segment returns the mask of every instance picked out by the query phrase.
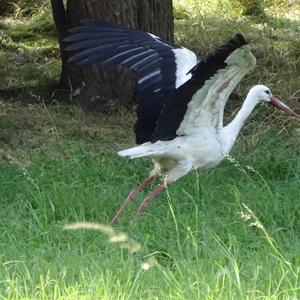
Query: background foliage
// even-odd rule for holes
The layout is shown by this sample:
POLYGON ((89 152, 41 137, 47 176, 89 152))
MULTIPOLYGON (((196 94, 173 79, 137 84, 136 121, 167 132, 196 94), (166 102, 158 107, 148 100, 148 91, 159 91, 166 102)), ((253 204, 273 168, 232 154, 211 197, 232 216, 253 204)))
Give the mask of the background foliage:
POLYGON ((42 7, 49 5, 49 1, 47 0, 41 0, 37 1, 33 0, 16 0, 12 1, 8 0, 0 0, 0 15, 14 15, 14 17, 22 17, 32 15, 42 7))

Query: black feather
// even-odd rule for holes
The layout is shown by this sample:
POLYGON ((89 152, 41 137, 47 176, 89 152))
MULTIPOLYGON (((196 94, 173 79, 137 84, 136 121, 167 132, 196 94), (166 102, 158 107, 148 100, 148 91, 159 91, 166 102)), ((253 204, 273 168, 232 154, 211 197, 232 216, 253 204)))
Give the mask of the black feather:
POLYGON ((129 68, 137 74, 138 82, 138 94, 137 121, 134 127, 137 144, 149 141, 152 136, 159 116, 164 103, 168 98, 170 93, 175 90, 176 78, 176 69, 175 56, 172 50, 180 47, 170 42, 166 42, 147 33, 129 28, 122 25, 104 21, 92 21, 88 20, 81 23, 81 25, 70 30, 70 34, 64 41, 71 44, 65 49, 74 52, 69 61, 77 63, 78 65, 95 64, 102 64, 106 66, 113 66, 122 65, 129 68))
POLYGON ((226 67, 225 60, 233 51, 247 43, 241 34, 237 34, 226 43, 211 53, 194 67, 189 71, 192 75, 191 79, 178 88, 168 100, 163 107, 153 134, 152 137, 151 142, 155 142, 159 140, 169 140, 173 139, 177 136, 176 132, 180 125, 186 113, 188 103, 190 102, 193 96, 198 90, 202 88, 206 81, 217 73, 218 70, 226 67))

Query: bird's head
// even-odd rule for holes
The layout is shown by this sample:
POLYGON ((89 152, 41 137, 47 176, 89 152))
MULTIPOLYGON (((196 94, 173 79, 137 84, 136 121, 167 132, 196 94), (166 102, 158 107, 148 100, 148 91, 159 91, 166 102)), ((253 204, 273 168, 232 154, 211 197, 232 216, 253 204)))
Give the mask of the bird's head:
POLYGON ((272 94, 269 88, 263 85, 257 85, 253 87, 252 87, 250 91, 254 98, 255 98, 260 102, 266 103, 270 104, 275 107, 286 112, 295 116, 298 116, 295 112, 280 100, 272 94))

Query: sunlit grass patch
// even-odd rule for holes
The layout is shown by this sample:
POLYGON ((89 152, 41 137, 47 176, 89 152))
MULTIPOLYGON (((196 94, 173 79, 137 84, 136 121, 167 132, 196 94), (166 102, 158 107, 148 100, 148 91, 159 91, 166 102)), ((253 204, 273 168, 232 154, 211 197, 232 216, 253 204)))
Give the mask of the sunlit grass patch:
POLYGON ((260 18, 265 19, 266 15, 259 15, 262 11, 268 15, 266 16, 283 16, 288 19, 299 19, 300 4, 296 1, 284 0, 269 0, 265 1, 259 0, 254 1, 250 0, 227 0, 223 1, 213 0, 208 2, 199 0, 174 0, 174 8, 175 18, 192 18, 196 16, 205 16, 218 15, 228 17, 239 17, 243 15, 251 16, 259 20, 260 18))
POLYGON ((8 16, 0 20, 0 30, 1 34, 0 41, 1 45, 0 56, 0 75, 2 79, 0 84, 1 96, 6 98, 15 97, 26 95, 32 98, 31 94, 39 94, 46 98, 50 98, 52 92, 56 86, 60 71, 60 65, 59 52, 57 46, 57 40, 50 9, 46 7, 41 7, 34 15, 25 18, 8 16))
POLYGON ((287 18, 284 12, 293 10, 296 17, 297 15, 298 7, 296 3, 292 4, 287 1, 270 2, 265 3, 268 14, 266 19, 261 20, 258 18, 241 15, 238 2, 243 2, 236 0, 234 4, 229 1, 213 1, 208 4, 202 1, 175 1, 175 2, 175 19, 178 13, 183 12, 184 16, 175 20, 175 38, 177 42, 193 50, 201 58, 210 51, 226 41, 238 32, 242 33, 250 44, 251 49, 257 60, 257 65, 254 71, 247 75, 234 92, 241 97, 245 95, 250 86, 255 84, 262 83, 270 87, 274 94, 278 94, 291 104, 299 108, 299 78, 300 62, 298 52, 300 46, 300 42, 298 29, 300 25, 299 14, 297 18, 287 18), (233 4, 235 9, 231 8, 233 4))
POLYGON ((241 21, 227 20, 222 17, 206 18, 202 19, 197 19, 176 22, 176 38, 177 42, 195 51, 201 58, 211 50, 217 47, 233 36, 237 32, 241 32, 248 41, 253 52, 257 59, 257 64, 255 70, 248 74, 235 91, 245 94, 251 85, 263 83, 270 87, 274 93, 280 94, 283 98, 297 106, 298 106, 300 97, 298 86, 299 86, 299 77, 300 61, 297 53, 300 46, 299 42, 300 40, 295 30, 288 33, 283 30, 269 31, 265 25, 261 27, 253 26, 247 21, 241 21))

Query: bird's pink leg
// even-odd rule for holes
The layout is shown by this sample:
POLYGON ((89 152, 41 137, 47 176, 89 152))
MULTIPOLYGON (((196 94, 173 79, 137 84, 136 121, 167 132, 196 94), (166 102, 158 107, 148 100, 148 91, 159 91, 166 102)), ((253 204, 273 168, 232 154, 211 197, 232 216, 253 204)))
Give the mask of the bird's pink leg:
POLYGON ((159 193, 167 187, 165 182, 163 182, 148 195, 143 201, 139 207, 137 211, 137 213, 142 213, 145 209, 159 193))
POLYGON ((147 186, 153 181, 154 181, 157 176, 155 175, 154 175, 147 178, 138 186, 135 189, 131 190, 127 197, 127 198, 123 204, 117 212, 113 217, 111 223, 114 224, 115 224, 118 218, 122 215, 124 211, 128 206, 135 198, 137 194, 147 186))

